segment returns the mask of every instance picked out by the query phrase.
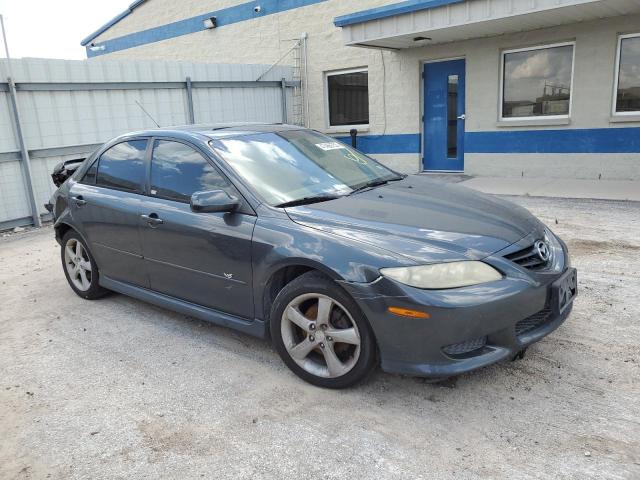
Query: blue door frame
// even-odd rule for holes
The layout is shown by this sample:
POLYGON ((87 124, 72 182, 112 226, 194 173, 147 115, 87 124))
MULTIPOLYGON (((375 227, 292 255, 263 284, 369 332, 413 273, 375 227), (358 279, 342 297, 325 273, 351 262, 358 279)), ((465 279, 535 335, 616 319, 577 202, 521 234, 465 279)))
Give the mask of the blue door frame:
POLYGON ((430 171, 464 171, 465 95, 465 59, 428 63, 424 65, 424 102, 423 169, 430 171))

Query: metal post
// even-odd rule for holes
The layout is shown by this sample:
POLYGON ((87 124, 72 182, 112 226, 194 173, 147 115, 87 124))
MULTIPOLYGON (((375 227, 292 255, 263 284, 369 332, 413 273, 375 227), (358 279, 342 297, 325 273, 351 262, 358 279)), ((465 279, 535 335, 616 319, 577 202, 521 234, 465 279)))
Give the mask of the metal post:
POLYGON ((285 124, 287 123, 287 116, 288 118, 287 111, 287 92, 286 79, 282 77, 281 84, 281 88, 282 110, 282 123, 285 124))
POLYGON ((12 112, 16 130, 16 134, 21 153, 23 170, 27 189, 29 197, 33 222, 36 227, 41 227, 42 224, 37 204, 35 191, 33 185, 32 176, 29 153, 25 141, 22 129, 17 100, 16 88, 12 77, 8 77, 8 81, 12 112))
POLYGON ((190 77, 186 77, 187 100, 188 114, 188 124, 195 124, 194 110, 193 97, 192 86, 192 82, 190 77))
POLYGON ((33 184, 32 176, 29 153, 24 139, 18 106, 16 89, 14 81, 12 77, 11 59, 8 46, 3 16, 0 14, 0 24, 7 60, 8 74, 8 86, 11 102, 12 112, 15 124, 17 138, 21 153, 23 172, 28 193, 34 226, 41 227, 42 225, 33 184))

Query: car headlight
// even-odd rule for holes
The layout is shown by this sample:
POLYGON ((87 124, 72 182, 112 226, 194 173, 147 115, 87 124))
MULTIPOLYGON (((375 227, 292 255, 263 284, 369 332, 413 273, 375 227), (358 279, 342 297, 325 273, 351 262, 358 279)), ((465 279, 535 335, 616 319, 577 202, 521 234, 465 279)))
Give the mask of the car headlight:
POLYGON ((442 289, 455 288, 474 285, 499 280, 503 277, 496 269, 485 263, 478 261, 458 261, 454 262, 418 266, 383 268, 379 270, 382 275, 407 285, 423 289, 442 289))
POLYGON ((568 258, 565 258, 564 250, 558 239, 555 235, 548 227, 545 231, 545 240, 550 248, 551 254, 550 258, 551 264, 551 269, 555 271, 562 271, 565 266, 568 266, 568 258))

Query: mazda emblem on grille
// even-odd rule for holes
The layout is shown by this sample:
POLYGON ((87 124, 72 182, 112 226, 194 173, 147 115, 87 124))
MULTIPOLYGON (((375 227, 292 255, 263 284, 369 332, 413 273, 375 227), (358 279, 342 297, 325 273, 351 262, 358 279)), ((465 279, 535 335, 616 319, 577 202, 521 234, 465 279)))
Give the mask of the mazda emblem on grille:
POLYGON ((546 262, 550 259, 551 253, 549 247, 546 242, 542 241, 543 240, 539 240, 535 243, 535 247, 538 257, 545 262, 546 262))

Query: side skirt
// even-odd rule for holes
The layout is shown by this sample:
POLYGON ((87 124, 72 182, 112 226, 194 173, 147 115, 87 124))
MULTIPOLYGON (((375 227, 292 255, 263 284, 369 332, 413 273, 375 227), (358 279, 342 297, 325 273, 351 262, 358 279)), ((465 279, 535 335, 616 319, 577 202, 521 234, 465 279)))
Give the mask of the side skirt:
POLYGON ((122 282, 114 280, 108 277, 100 276, 99 284, 104 288, 171 310, 202 320, 243 332, 259 338, 267 338, 267 329, 264 321, 256 319, 252 321, 231 315, 212 309, 181 300, 176 298, 122 282))

